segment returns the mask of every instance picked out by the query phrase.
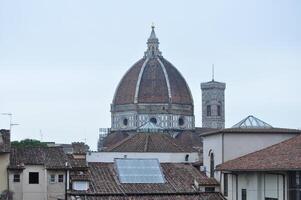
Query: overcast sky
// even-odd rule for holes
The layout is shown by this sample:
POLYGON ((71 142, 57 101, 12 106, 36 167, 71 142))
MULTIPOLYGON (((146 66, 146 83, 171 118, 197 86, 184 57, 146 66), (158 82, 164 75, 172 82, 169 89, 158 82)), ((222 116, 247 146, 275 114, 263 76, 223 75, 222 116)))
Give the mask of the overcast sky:
MULTIPOLYGON (((195 104, 196 125, 201 127, 201 96, 200 83, 211 80, 211 64, 215 64, 216 80, 226 82, 226 126, 230 127, 248 115, 252 114, 276 127, 301 128, 301 11, 301 0, 229 0, 197 1, 155 0, 150 1, 114 0, 107 1, 93 0, 0 0, 0 112, 13 112, 13 121, 21 125, 13 127, 12 139, 34 138, 61 143, 69 143, 73 141, 86 141, 95 150, 98 137, 98 127, 110 127, 110 107, 115 89, 122 76, 131 65, 141 58, 146 48, 146 41, 150 33, 151 22, 155 22, 157 35, 160 41, 160 48, 164 57, 173 63, 183 75, 191 88, 195 104)), ((9 124, 7 116, 0 116, 0 128, 8 128, 9 124)))

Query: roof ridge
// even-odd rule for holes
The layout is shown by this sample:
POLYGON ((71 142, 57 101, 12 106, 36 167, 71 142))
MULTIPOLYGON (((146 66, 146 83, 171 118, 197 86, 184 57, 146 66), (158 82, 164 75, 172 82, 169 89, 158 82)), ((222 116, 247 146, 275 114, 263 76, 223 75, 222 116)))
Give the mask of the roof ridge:
POLYGON ((115 149, 120 146, 127 141, 131 139, 137 135, 136 132, 135 134, 127 136, 127 137, 122 140, 118 142, 114 145, 113 145, 106 150, 106 151, 110 151, 115 149))
POLYGON ((149 143, 150 136, 151 135, 147 134, 145 140, 144 148, 144 152, 147 152, 148 147, 149 143))
POLYGON ((288 142, 293 141, 300 137, 301 139, 301 135, 296 135, 298 136, 293 137, 278 143, 272 145, 264 148, 241 156, 231 160, 229 160, 225 162, 218 165, 217 164, 217 168, 218 170, 219 166, 223 165, 227 163, 237 161, 249 156, 253 155, 259 152, 268 150, 274 148, 276 146, 283 144, 290 143, 288 142))

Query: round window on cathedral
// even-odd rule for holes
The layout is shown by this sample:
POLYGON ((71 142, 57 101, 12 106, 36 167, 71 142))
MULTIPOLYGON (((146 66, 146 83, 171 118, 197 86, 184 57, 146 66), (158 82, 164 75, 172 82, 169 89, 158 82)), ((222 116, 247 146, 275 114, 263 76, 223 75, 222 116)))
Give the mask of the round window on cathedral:
POLYGON ((184 121, 183 117, 180 117, 178 120, 178 122, 179 126, 183 126, 184 125, 184 121))
POLYGON ((128 125, 128 120, 129 119, 125 118, 123 120, 123 125, 126 126, 128 125))
POLYGON ((150 118, 150 122, 154 124, 157 124, 157 119, 155 117, 151 117, 153 118, 150 118))

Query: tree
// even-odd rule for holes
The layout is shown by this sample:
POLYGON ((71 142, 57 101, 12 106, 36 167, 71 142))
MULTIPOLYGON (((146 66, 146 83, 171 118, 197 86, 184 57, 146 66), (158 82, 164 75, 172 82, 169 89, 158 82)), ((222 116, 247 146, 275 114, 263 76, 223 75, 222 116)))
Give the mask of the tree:
POLYGON ((23 139, 25 140, 17 141, 13 141, 11 142, 11 146, 16 148, 31 147, 47 147, 47 144, 42 142, 38 140, 32 139, 23 139))

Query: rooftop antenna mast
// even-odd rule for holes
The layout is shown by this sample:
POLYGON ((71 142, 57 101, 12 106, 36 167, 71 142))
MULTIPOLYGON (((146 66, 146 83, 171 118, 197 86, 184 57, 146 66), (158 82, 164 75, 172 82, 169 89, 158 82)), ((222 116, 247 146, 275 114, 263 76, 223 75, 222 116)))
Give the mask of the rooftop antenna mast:
POLYGON ((214 81, 214 74, 215 76, 214 71, 214 64, 212 64, 212 81, 214 81))

